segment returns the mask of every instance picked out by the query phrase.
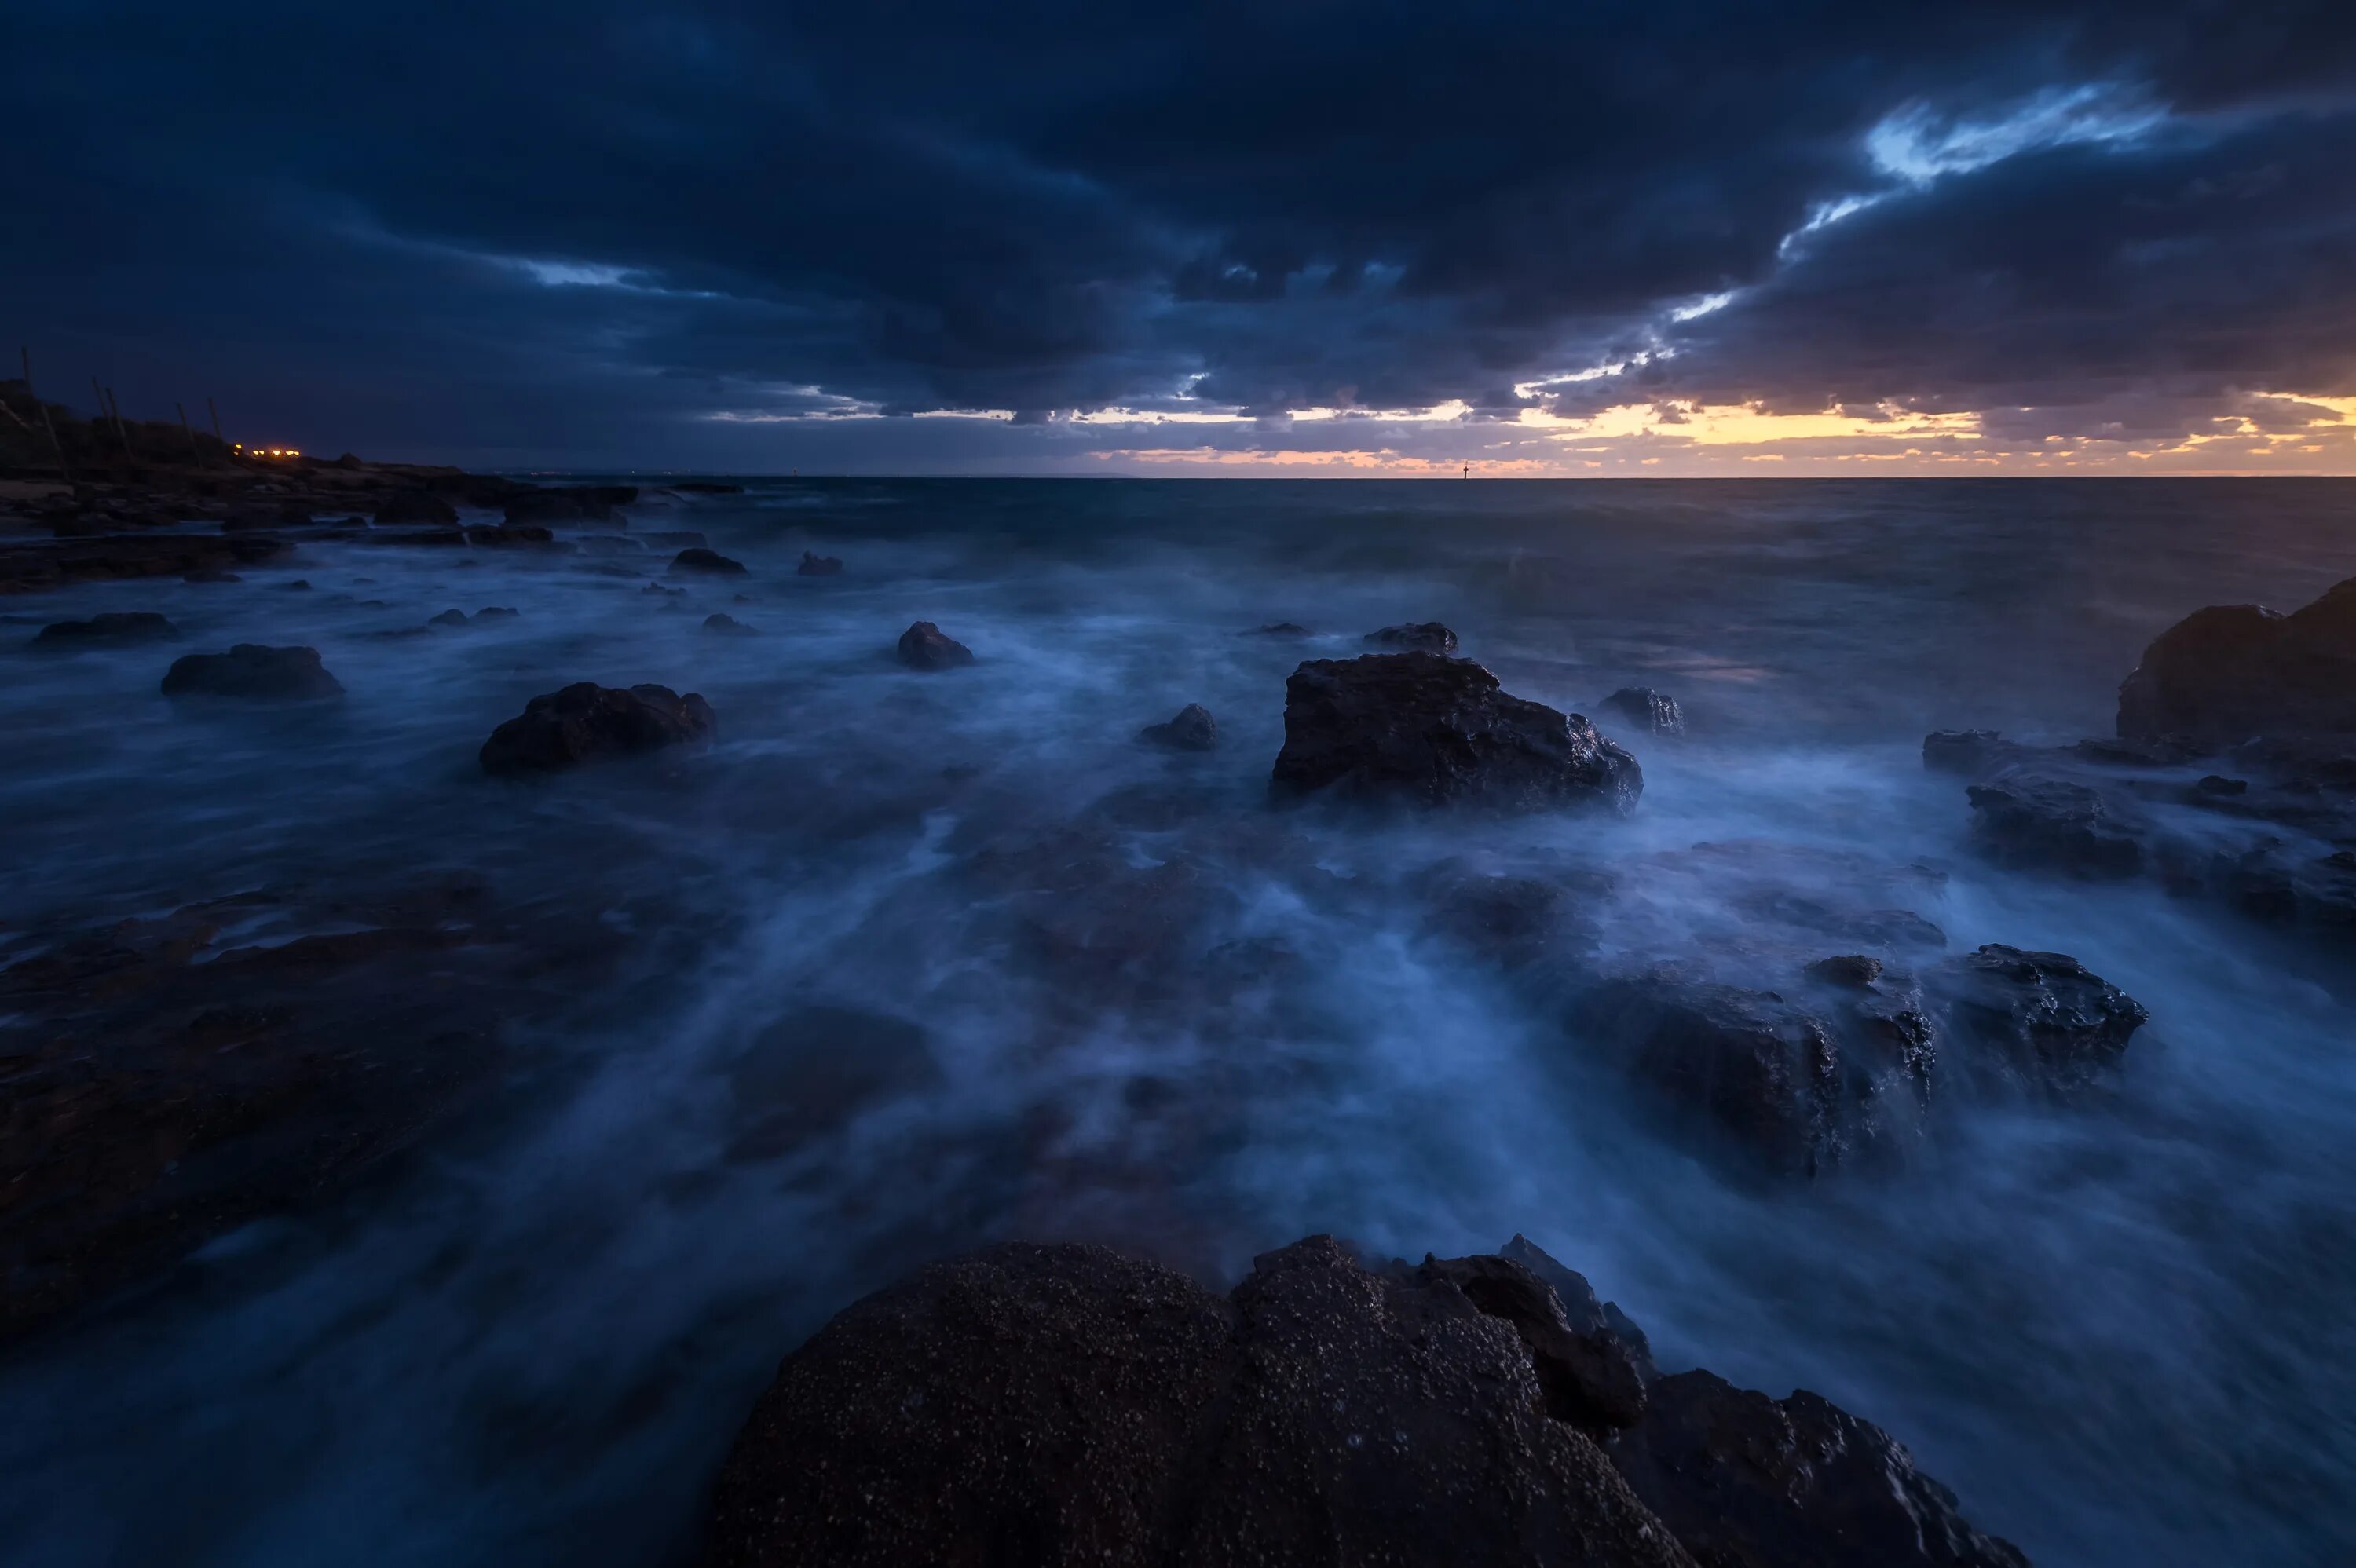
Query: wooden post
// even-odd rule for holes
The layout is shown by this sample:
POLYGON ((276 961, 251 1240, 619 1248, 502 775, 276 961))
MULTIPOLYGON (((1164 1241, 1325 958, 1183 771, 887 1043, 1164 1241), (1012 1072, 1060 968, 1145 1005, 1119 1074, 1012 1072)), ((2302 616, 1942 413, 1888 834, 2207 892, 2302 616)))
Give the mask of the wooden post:
POLYGON ((55 429, 54 421, 34 388, 30 368, 28 346, 20 347, 24 381, 44 420, 64 481, 70 490, 74 485, 72 474, 55 429))
POLYGON ((184 431, 191 454, 192 464, 200 468, 204 465, 201 454, 194 437, 183 403, 176 402, 175 406, 184 431))

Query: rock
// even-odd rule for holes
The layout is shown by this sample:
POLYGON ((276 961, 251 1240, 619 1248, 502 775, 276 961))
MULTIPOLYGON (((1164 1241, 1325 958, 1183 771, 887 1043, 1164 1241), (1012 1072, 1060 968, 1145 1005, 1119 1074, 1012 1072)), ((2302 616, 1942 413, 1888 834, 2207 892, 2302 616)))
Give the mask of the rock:
POLYGON ((2192 787, 2194 795, 2211 797, 2239 797, 2247 795, 2249 787, 2247 781, 2212 773, 2200 778, 2192 787))
POLYGON ((183 574, 182 581, 192 584, 215 584, 241 582, 244 579, 239 574, 222 569, 202 569, 183 574))
POLYGON ((1928 770, 1976 777, 1988 773, 2016 751, 1996 730, 1939 731, 1925 736, 1922 748, 1922 764, 1928 770))
POLYGON ((1803 1390, 1781 1401, 1734 1387, 1704 1370, 1665 1377, 1652 1383, 1646 1419, 1613 1445, 1612 1458, 1635 1492, 1700 1563, 1711 1568, 2028 1568, 2028 1558, 2010 1543, 1975 1530, 1961 1515, 1954 1493, 1916 1469, 1907 1450, 1882 1430, 1803 1390))
POLYGON ((1969 786, 1976 845, 1992 862, 2012 868, 2047 871, 2090 880, 2130 878, 2144 869, 2145 852, 2139 838, 2112 816, 2103 796, 2086 784, 2027 774, 1969 786))
POLYGON ((454 507, 439 496, 422 489, 395 491, 380 501, 373 514, 373 523, 379 527, 410 526, 452 527, 457 523, 458 514, 454 507))
POLYGON ((1653 688, 1631 687, 1620 689, 1605 699, 1601 706, 1614 709, 1655 735, 1679 735, 1684 733, 1685 726, 1680 707, 1674 698, 1653 688))
POLYGON ((464 530, 464 539, 468 545, 479 548, 552 547, 557 544, 553 531, 543 526, 521 526, 510 524, 506 526, 491 525, 473 525, 464 530))
POLYGON ((1570 1028, 1602 1043, 1676 1124, 1706 1139, 1705 1147, 1724 1151, 1773 1174, 1815 1177, 1859 1161, 1897 1159, 1919 1134, 1929 1108, 1938 1059, 1932 1024, 1910 996, 1865 991, 1813 1008, 1796 1004, 1773 992, 1695 979, 1666 966, 1601 983, 1571 1015, 1570 1028))
POLYGON ((647 547, 640 539, 626 535, 593 535, 584 537, 575 541, 576 547, 583 553, 601 556, 642 553, 647 547))
POLYGON ((499 619, 519 618, 519 612, 513 607, 486 606, 477 612, 474 619, 478 622, 499 619))
POLYGON ((2356 732, 2356 579, 2350 579, 2287 617, 2254 605, 2211 606, 2197 611, 2155 639, 2121 687, 2116 731, 2124 739, 2179 736, 2225 745, 2257 736, 2356 732))
POLYGON ((306 580, 293 580, 282 585, 283 591, 294 592, 311 592, 312 584, 306 580))
POLYGON ((34 646, 56 647, 131 644, 173 639, 180 635, 177 627, 162 613, 148 612, 102 613, 87 620, 55 623, 45 627, 33 640, 34 646))
POLYGON ((324 667, 317 650, 307 646, 277 647, 241 643, 224 654, 190 654, 177 660, 163 678, 161 689, 166 696, 211 696, 259 700, 303 701, 343 697, 345 688, 324 667))
POLYGON ((1330 1239, 1313 1238, 1258 1259, 1252 1275, 1224 1299, 1175 1273, 1096 1247, 1007 1244, 928 1269, 850 1307, 787 1360, 736 1440, 715 1494, 712 1560, 718 1564, 893 1564, 967 1560, 1026 1564, 1477 1563, 1689 1568, 1691 1560, 1638 1503, 1591 1437, 1546 1415, 1528 1355, 1511 1324, 1485 1316, 1452 1285, 1388 1280, 1365 1270, 1330 1239))
POLYGON ((1633 808, 1642 790, 1642 773, 1634 758, 1598 732, 1585 719, 1503 693, 1494 676, 1476 663, 1417 652, 1303 662, 1288 679, 1284 745, 1275 764, 1270 791, 1281 798, 1320 792, 1429 806, 1462 803, 1518 809, 1600 805, 1623 813, 1633 808))
POLYGON ((2012 1547, 1976 1531, 1886 1433, 1805 1392, 1775 1402, 1698 1372, 1644 1384, 1616 1308, 1598 1308, 1586 1282, 1516 1236, 1512 1253, 1368 1269, 1332 1239, 1315 1236, 1257 1259, 1251 1275, 1224 1297, 1172 1271, 1093 1246, 1007 1243, 926 1269, 848 1307, 787 1360, 735 1440, 714 1494, 710 1560, 719 1565, 986 1563, 1233 1568, 1259 1563, 1509 1564, 1528 1568, 2027 1568, 2012 1547))
POLYGON ((715 613, 708 616, 702 624, 705 632, 734 635, 744 635, 753 633, 754 628, 725 613, 715 613))
POLYGON ((1385 627, 1365 636, 1365 642, 1401 651, 1413 650, 1442 655, 1452 655, 1458 647, 1457 635, 1442 624, 1433 623, 1404 624, 1385 627))
POLYGON ((484 772, 499 776, 554 772, 587 763, 650 752, 669 746, 706 741, 716 732, 716 716, 699 693, 681 696, 660 685, 644 684, 624 689, 582 682, 531 699, 522 714, 499 725, 482 747, 478 757, 484 772))
POLYGON ((1944 995, 1952 1034, 1974 1067, 1985 1063, 2015 1086, 2067 1095, 2094 1085, 2115 1066, 2136 1030, 2149 1019, 2147 1009, 2071 956, 1990 944, 1940 966, 1932 982, 1944 995))
POLYGON ((741 563, 707 549, 689 548, 680 551, 671 561, 669 569, 672 572, 689 572, 717 575, 745 575, 747 569, 741 563))
POLYGON ((1217 743, 1217 729, 1212 714, 1200 704, 1189 704, 1170 720, 1144 727, 1138 732, 1141 740, 1173 750, 1206 751, 1215 749, 1217 743))
POLYGON ((1298 624, 1290 622, 1280 622, 1263 624, 1246 635, 1276 637, 1288 639, 1304 637, 1312 635, 1309 629, 1298 624))
POLYGON ((708 547, 708 539, 701 532, 689 530, 650 531, 638 535, 648 547, 675 549, 708 547))
POLYGON ((451 625, 464 625, 467 624, 468 618, 465 612, 453 607, 428 619, 430 624, 451 625))
POLYGON ((514 495, 505 502, 504 516, 508 525, 575 521, 614 522, 616 508, 637 500, 637 487, 584 485, 536 488, 514 495))
POLYGON ((708 481, 677 481, 669 487, 682 493, 716 496, 724 495, 740 495, 744 493, 744 486, 734 484, 708 481))
POLYGON ((287 552, 292 548, 284 539, 259 533, 211 534, 164 533, 0 543, 0 594, 47 590, 69 581, 115 581, 160 576, 191 579, 233 566, 261 562, 287 552))
POLYGON ((1659 1375, 1644 1332, 1626 1316, 1615 1303, 1601 1300, 1584 1275, 1567 1267, 1517 1232, 1498 1252, 1496 1255, 1519 1263, 1553 1289, 1569 1327, 1578 1333, 1591 1335, 1608 1333, 1616 1338, 1641 1380, 1648 1384, 1659 1375))
POLYGON ((916 669, 933 672, 972 664, 975 656, 968 647, 943 634, 929 620, 914 623, 902 635, 897 644, 897 656, 901 663, 916 669))
POLYGON ((1805 972, 1809 976, 1836 987, 1849 989, 1869 989, 1881 977, 1884 966, 1880 959, 1864 954, 1827 957, 1810 964, 1805 972))
POLYGON ((844 563, 838 558, 821 556, 805 549, 797 569, 798 576, 829 576, 841 574, 844 563))

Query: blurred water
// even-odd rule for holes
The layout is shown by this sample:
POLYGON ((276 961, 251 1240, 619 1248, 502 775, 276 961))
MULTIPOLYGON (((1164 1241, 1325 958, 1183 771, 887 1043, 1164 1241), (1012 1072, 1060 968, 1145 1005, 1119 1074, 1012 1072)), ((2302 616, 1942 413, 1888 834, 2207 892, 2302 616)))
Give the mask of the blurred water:
POLYGON ((1894 1430, 1980 1522, 2051 1563, 2344 1563, 2356 1548, 2356 1120, 2349 1006, 2245 933, 2148 890, 2054 885, 1986 869, 1964 856, 1961 789, 1919 768, 1925 729, 1981 724, 2047 741, 2107 732, 2115 685, 2152 634, 2203 602, 2300 603, 2356 570, 2356 482, 1505 484, 752 482, 749 495, 637 508, 633 527, 700 528, 752 575, 647 593, 662 560, 322 545, 235 584, 108 584, 0 603, 0 634, 106 609, 161 609, 187 634, 182 647, 6 658, 0 920, 112 919, 290 878, 359 883, 426 866, 472 869, 508 891, 574 891, 634 937, 607 1028, 518 1042, 517 1093, 410 1169, 327 1210, 229 1236, 162 1287, 0 1360, 0 1555, 11 1563, 647 1563, 691 1552, 702 1488, 774 1361, 833 1309, 921 1260, 1005 1235, 1113 1239, 1226 1283, 1258 1252, 1321 1229, 1410 1256, 1484 1248, 1522 1229, 1628 1307, 1663 1355, 1777 1393, 1807 1385, 1894 1430), (1733 841, 1772 883, 1922 863, 1950 873, 1912 900, 1962 950, 1987 940, 2072 952, 2151 1008, 2115 1104, 1962 1115, 1906 1175, 1771 1188, 1725 1179, 1653 1131, 1563 1019, 1425 930, 1421 876, 1453 858, 1538 875, 1616 869, 1601 935, 1612 952, 1676 958, 1784 939, 1700 844, 1733 841), (1576 710, 1631 681, 1673 690, 1695 729, 1684 742, 1631 737, 1647 784, 1633 818, 1339 823, 1266 806, 1287 672, 1387 623, 1434 617, 1517 693, 1576 710), (1072 831, 1107 835, 1141 876, 1167 861, 1191 879, 1137 918, 1187 912, 1183 952, 1150 983, 1088 987, 1038 957, 971 867, 1072 831), (515 789, 479 777, 474 750, 531 695, 579 678, 701 690, 721 715, 720 745, 682 768, 608 770, 515 789), (248 640, 316 645, 352 695, 331 719, 177 714, 155 691, 170 653, 248 640), (891 661, 894 637, 922 617, 976 649, 972 669, 918 677, 891 661), (1173 760, 1131 739, 1192 700, 1218 716, 1220 750, 1173 760), (517 619, 391 639, 441 609, 487 604, 517 619), (805 548, 845 558, 839 579, 792 575, 805 548), (1238 635, 1285 619, 1319 634, 1303 643, 1238 635), (755 628, 739 638, 701 629, 714 611, 755 628))

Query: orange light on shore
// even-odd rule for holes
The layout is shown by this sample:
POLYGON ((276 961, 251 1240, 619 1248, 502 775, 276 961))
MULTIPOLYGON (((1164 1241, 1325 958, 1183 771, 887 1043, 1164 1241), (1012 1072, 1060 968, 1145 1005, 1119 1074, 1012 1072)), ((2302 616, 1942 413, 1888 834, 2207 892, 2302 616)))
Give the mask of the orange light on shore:
POLYGON ((261 458, 297 458, 302 454, 298 449, 267 447, 247 448, 241 443, 231 443, 233 451, 244 455, 261 458))

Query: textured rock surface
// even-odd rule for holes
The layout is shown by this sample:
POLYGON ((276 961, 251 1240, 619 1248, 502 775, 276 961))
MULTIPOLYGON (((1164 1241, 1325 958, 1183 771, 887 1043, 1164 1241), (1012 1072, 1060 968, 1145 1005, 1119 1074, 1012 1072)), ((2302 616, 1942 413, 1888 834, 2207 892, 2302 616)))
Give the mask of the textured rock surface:
POLYGON ((2094 880, 2132 877, 2145 869, 2146 850, 2136 832, 2116 818, 2102 794, 2085 784, 2061 779, 2016 774, 1969 787, 1975 841, 1985 856, 2001 865, 2094 880))
POLYGON ((2310 604, 2287 616, 2250 604, 2211 606, 2195 612, 2154 640, 2121 687, 2116 731, 2125 739, 2179 736, 2218 744, 2231 744, 2255 736, 2356 731, 2356 578, 2340 583, 2310 604))
POLYGON ((1893 1568, 2013 1568, 2020 1555, 1973 1529, 1888 1435, 1804 1392, 1777 1403, 1694 1372, 1644 1385, 1641 1336, 1609 1322, 1584 1281, 1517 1236, 1514 1253, 1368 1268, 1330 1238, 1313 1237, 1258 1259, 1251 1275, 1224 1298, 1172 1272, 1096 1247, 1007 1244, 927 1269, 848 1308, 787 1360, 740 1434, 716 1491, 710 1560, 723 1565, 844 1564, 1507 1564, 1679 1568, 1697 1563, 1893 1568))
POLYGON ((1210 711, 1200 704, 1189 704, 1170 720, 1143 727, 1139 737, 1150 743, 1173 750, 1193 751, 1210 751, 1217 746, 1217 727, 1210 711))
POLYGON ((324 666, 316 649, 305 646, 276 647, 241 643, 224 654, 187 655, 174 663, 162 680, 162 691, 167 696, 207 696, 254 700, 301 701, 342 697, 345 688, 324 666))
POLYGON ((680 550, 669 565, 672 572, 686 572, 713 575, 738 576, 746 574, 747 569, 741 563, 708 549, 692 547, 680 550))
POLYGON ((1680 706, 1673 697, 1654 688, 1631 687, 1622 688, 1605 699, 1601 706, 1619 713, 1651 733, 1657 735, 1678 735, 1685 731, 1685 722, 1680 706))
POLYGON ((970 649, 944 634, 930 621, 920 621, 912 624, 900 637, 897 646, 897 656, 902 664, 916 669, 931 672, 973 664, 974 656, 970 649))
POLYGON ((1459 645, 1456 634, 1441 623, 1404 624, 1387 626, 1366 635, 1365 641, 1395 651, 1421 651, 1442 655, 1454 655, 1459 645))
POLYGON ((483 745, 478 758, 486 773, 506 775, 554 772, 585 763, 645 753, 675 745, 709 740, 716 731, 716 717, 709 705, 698 693, 682 696, 660 685, 644 684, 626 688, 610 688, 584 681, 530 699, 522 714, 501 724, 483 745))
POLYGON ((1943 966, 1933 978, 1947 999, 1947 1014, 1956 1040, 1971 1049, 1972 1058, 2024 1085, 2046 1092, 2067 1093, 2087 1088, 2115 1065, 2149 1015, 2140 1004, 2069 955, 1989 944, 1943 966))
POLYGON ((1284 744, 1274 767, 1270 788, 1281 798, 1320 792, 1429 806, 1463 803, 1522 809, 1595 805, 1623 812, 1633 809, 1644 784, 1637 761, 1582 719, 1503 692, 1494 676, 1476 663, 1417 652, 1303 663, 1288 680, 1284 744))

